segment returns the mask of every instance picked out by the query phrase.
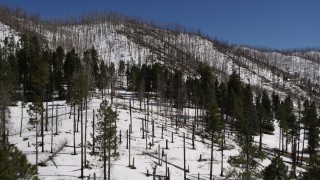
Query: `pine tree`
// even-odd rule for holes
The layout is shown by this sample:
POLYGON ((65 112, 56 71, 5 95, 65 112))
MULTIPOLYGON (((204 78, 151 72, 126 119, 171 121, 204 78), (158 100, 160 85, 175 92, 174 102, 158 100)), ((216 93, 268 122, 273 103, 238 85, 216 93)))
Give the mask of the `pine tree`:
POLYGON ((279 152, 280 150, 283 154, 284 148, 284 134, 287 133, 288 129, 287 114, 286 108, 286 104, 283 102, 282 101, 278 107, 277 113, 278 115, 277 120, 278 118, 278 123, 280 128, 279 145, 279 152), (282 144, 282 148, 281 146, 280 144, 282 144))
POLYGON ((272 118, 273 117, 272 112, 272 107, 271 102, 268 95, 266 91, 265 90, 262 92, 262 96, 261 103, 263 107, 265 112, 265 116, 263 120, 264 120, 264 127, 267 133, 272 133, 274 130, 274 122, 272 118))
POLYGON ((1 143, 4 144, 6 143, 7 124, 10 116, 10 112, 8 106, 11 105, 12 101, 12 94, 14 94, 15 81, 12 79, 13 73, 11 69, 11 67, 7 58, 5 54, 4 55, 0 48, 0 124, 1 128, 0 129, 1 143))
POLYGON ((235 113, 237 118, 238 142, 241 149, 238 155, 229 158, 229 163, 234 167, 242 168, 240 172, 236 174, 237 178, 246 179, 250 179, 259 177, 260 173, 257 169, 258 164, 258 160, 264 157, 263 153, 259 152, 256 146, 252 144, 253 138, 253 134, 256 132, 258 123, 257 120, 257 116, 256 109, 253 103, 253 97, 251 89, 249 84, 244 87, 242 92, 244 96, 237 97, 237 101, 236 101, 239 106, 236 106, 235 113))
POLYGON ((71 51, 67 53, 65 60, 64 67, 63 66, 64 72, 64 78, 67 85, 67 102, 71 102, 73 103, 75 99, 75 88, 73 87, 75 82, 76 75, 75 74, 76 70, 78 70, 81 68, 81 64, 80 59, 74 49, 71 50, 71 51))
POLYGON ((278 107, 280 104, 280 99, 278 95, 279 94, 276 94, 273 90, 272 95, 272 105, 273 117, 277 117, 277 113, 278 107))
MULTIPOLYGON (((213 150, 213 141, 215 136, 215 139, 218 139, 219 143, 223 143, 223 120, 220 115, 219 112, 217 102, 216 104, 215 100, 213 100, 210 102, 212 103, 206 106, 208 107, 205 119, 207 125, 207 129, 211 134, 211 156, 210 161, 211 159, 210 166, 210 179, 212 179, 212 168, 213 150)), ((223 159, 222 160, 223 162, 223 159)))
MULTIPOLYGON (((41 115, 44 111, 43 103, 39 97, 36 97, 35 101, 31 104, 29 105, 29 109, 27 110, 30 118, 29 119, 30 124, 34 125, 35 126, 36 140, 36 164, 38 164, 38 131, 38 125, 40 121, 39 119, 39 115, 41 115)), ((43 144, 42 145, 43 147, 43 144)))
POLYGON ((36 175, 37 173, 37 166, 35 165, 31 165, 28 161, 25 155, 13 145, 0 145, 0 179, 12 180, 19 179, 38 179, 36 175))
POLYGON ((25 34, 23 34, 20 39, 19 42, 20 46, 20 50, 19 48, 16 53, 17 59, 19 79, 20 88, 22 85, 22 96, 26 98, 26 94, 29 81, 30 73, 29 75, 30 69, 30 56, 29 37, 25 34))
POLYGON ((105 96, 104 90, 107 88, 108 82, 107 68, 104 62, 105 61, 101 61, 100 64, 100 71, 98 81, 98 87, 101 92, 102 98, 103 100, 104 98, 104 94, 105 96))
POLYGON ((122 89, 123 85, 123 78, 125 71, 125 62, 122 60, 120 60, 119 64, 118 67, 119 65, 118 70, 118 74, 120 77, 120 86, 122 89))
POLYGON ((52 56, 52 62, 50 63, 51 67, 52 75, 51 79, 51 83, 49 85, 53 86, 52 89, 57 90, 60 98, 65 98, 65 90, 63 86, 65 83, 65 82, 63 78, 63 64, 65 57, 64 49, 60 46, 55 50, 55 51, 52 56))
POLYGON ((117 114, 116 112, 112 110, 111 106, 108 106, 108 102, 105 100, 103 100, 100 105, 100 107, 98 110, 97 119, 95 143, 96 147, 96 152, 103 164, 102 166, 103 168, 104 179, 107 179, 107 171, 106 169, 107 165, 107 161, 108 163, 108 179, 110 179, 111 157, 115 157, 119 154, 111 154, 112 151, 118 147, 115 140, 116 136, 116 124, 117 114))
POLYGON ((268 180, 276 180, 274 179, 281 180, 287 180, 291 179, 287 173, 288 172, 288 168, 284 163, 281 157, 279 155, 272 159, 271 164, 267 166, 263 172, 263 179, 268 180))

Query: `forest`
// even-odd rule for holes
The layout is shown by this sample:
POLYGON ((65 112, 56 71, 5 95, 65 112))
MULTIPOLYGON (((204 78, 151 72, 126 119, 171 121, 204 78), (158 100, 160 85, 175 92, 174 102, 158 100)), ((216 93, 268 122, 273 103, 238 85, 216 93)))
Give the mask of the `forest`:
MULTIPOLYGON (((320 137, 320 122, 318 110, 316 84, 310 78, 304 87, 310 98, 292 93, 282 94, 275 88, 271 91, 243 81, 240 75, 244 67, 252 66, 239 57, 238 68, 234 68, 229 76, 222 70, 226 67, 219 69, 210 61, 198 61, 206 56, 202 54, 194 56, 185 51, 179 51, 179 46, 183 46, 189 42, 178 44, 164 43, 163 49, 155 44, 149 47, 156 56, 146 56, 144 61, 131 61, 119 58, 115 61, 101 57, 100 51, 96 46, 82 45, 74 47, 55 41, 53 47, 40 37, 31 33, 24 33, 17 42, 12 36, 5 37, 0 48, 0 141, 0 179, 37 179, 38 167, 46 163, 38 160, 38 149, 44 152, 44 137, 45 132, 54 131, 53 120, 48 117, 50 106, 55 101, 64 101, 70 109, 69 119, 73 117, 73 155, 77 154, 76 134, 79 130, 80 123, 81 178, 85 177, 82 170, 88 167, 86 156, 97 156, 102 160, 103 179, 110 179, 111 161, 115 161, 121 154, 117 152, 119 137, 117 127, 117 103, 115 99, 124 99, 124 103, 130 108, 130 126, 127 132, 127 149, 129 149, 129 167, 136 168, 131 163, 129 143, 132 130, 131 104, 139 103, 137 110, 147 114, 152 113, 149 104, 154 104, 170 122, 162 122, 162 133, 169 126, 189 128, 193 149, 196 134, 210 142, 210 160, 209 180, 213 179, 213 151, 220 151, 223 159, 224 151, 229 148, 226 140, 228 136, 235 136, 235 142, 240 149, 237 155, 229 156, 228 162, 234 171, 225 171, 223 160, 219 162, 221 166, 220 176, 225 178, 256 179, 320 179, 320 137), (36 165, 29 163, 25 155, 9 141, 11 115, 10 108, 19 104, 27 109, 30 126, 36 137, 36 165), (92 142, 87 143, 87 117, 88 105, 96 97, 102 101, 93 120, 92 142), (271 149, 263 146, 265 134, 273 135, 276 128, 280 129, 278 147, 271 149), (259 172, 259 160, 271 158, 271 163, 259 172), (128 101, 118 92, 124 91, 130 96, 128 101), (297 166, 305 170, 302 175, 296 172, 297 166), (282 157, 289 158, 290 169, 284 161, 282 157), (213 146, 218 146, 219 150, 214 150, 213 146), (254 136, 260 137, 257 143, 254 136)), ((142 140, 148 132, 154 134, 154 122, 144 119, 142 123, 142 140), (149 131, 144 129, 149 124, 153 128, 149 131)), ((142 45, 145 40, 135 36, 132 40, 142 45)), ((228 48, 224 49, 228 45, 221 43, 218 47, 227 54, 228 48)), ((138 31, 141 21, 130 25, 138 31)), ((274 66, 271 62, 266 63, 261 59, 262 66, 274 66)), ((127 34, 131 29, 123 29, 119 34, 127 34)), ((184 160, 184 180, 188 171, 184 160)), ((166 172, 164 179, 170 179, 169 173, 166 172)), ((51 149, 52 155, 48 158, 54 158, 55 152, 51 149)), ((243 50, 238 50, 238 54, 247 53, 243 50)), ((20 138, 22 131, 22 117, 21 119, 20 138)), ((274 74, 282 71, 281 66, 274 74)), ((56 122, 56 135, 59 131, 56 122)), ((89 16, 81 20, 90 20, 89 16)), ((286 77, 294 77, 288 73, 286 77)), ((158 36, 155 30, 154 37, 158 36)), ((158 153, 160 158, 160 145, 158 153)))

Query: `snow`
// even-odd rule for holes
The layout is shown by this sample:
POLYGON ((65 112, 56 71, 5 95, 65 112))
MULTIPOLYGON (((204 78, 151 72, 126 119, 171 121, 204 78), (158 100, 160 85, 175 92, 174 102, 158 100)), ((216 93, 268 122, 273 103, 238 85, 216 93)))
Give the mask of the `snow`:
MULTIPOLYGON (((113 108, 117 110, 119 116, 117 122, 117 135, 122 132, 122 142, 118 150, 120 155, 118 159, 112 161, 112 179, 152 179, 152 176, 146 177, 147 170, 152 174, 152 169, 158 161, 153 156, 157 157, 158 145, 165 148, 165 139, 169 140, 169 149, 164 151, 167 156, 168 161, 175 166, 169 164, 171 179, 183 179, 183 171, 177 167, 183 167, 183 133, 186 133, 186 165, 190 171, 186 176, 196 180, 199 172, 200 178, 209 179, 210 155, 209 141, 204 138, 204 144, 200 136, 196 134, 195 150, 191 145, 192 118, 187 121, 187 125, 176 129, 174 121, 171 125, 171 120, 163 115, 164 111, 159 112, 155 102, 149 108, 154 110, 147 118, 155 121, 155 135, 154 139, 155 145, 146 150, 145 139, 141 139, 142 133, 141 128, 142 124, 141 120, 145 115, 145 110, 140 111, 138 101, 134 100, 133 121, 133 131, 131 139, 131 157, 135 158, 135 169, 129 169, 129 156, 126 147, 125 133, 130 124, 129 117, 128 101, 130 97, 128 92, 119 91, 118 94, 126 94, 126 99, 115 98, 113 108), (167 127, 161 139, 161 127, 167 123, 167 127), (174 133, 174 143, 170 143, 172 132, 174 133), (205 161, 198 162, 200 154, 205 161)), ((280 86, 297 94, 308 97, 306 93, 293 81, 286 81, 281 74, 274 73, 274 71, 244 57, 235 56, 236 47, 231 51, 223 52, 215 46, 213 42, 198 36, 181 33, 177 35, 166 34, 165 41, 175 45, 184 52, 190 53, 196 59, 208 63, 213 66, 219 80, 224 82, 233 70, 240 71, 241 80, 246 83, 272 91, 274 90, 283 97, 288 93, 275 87, 280 86), (242 64, 240 69, 235 61, 242 64)), ((113 62, 116 67, 120 60, 131 63, 140 64, 147 63, 151 58, 159 60, 164 53, 157 54, 151 51, 148 47, 137 44, 134 40, 118 32, 123 28, 124 24, 116 25, 107 22, 102 24, 69 26, 63 26, 51 31, 42 28, 41 32, 49 41, 49 46, 53 49, 63 42, 72 43, 66 47, 74 47, 80 52, 94 46, 97 50, 101 59, 108 63, 113 62)), ((39 167, 39 178, 44 179, 77 179, 80 175, 80 133, 76 133, 77 155, 73 155, 73 119, 69 117, 70 106, 63 101, 55 102, 49 104, 59 104, 58 135, 54 135, 53 149, 57 150, 66 141, 67 145, 54 159, 56 166, 49 160, 46 167, 39 167)), ((11 112, 10 134, 9 141, 14 144, 26 154, 31 163, 35 164, 35 130, 28 122, 27 108, 23 108, 22 137, 19 136, 21 115, 21 102, 16 106, 10 108, 11 112)), ((250 54, 255 53, 263 57, 270 56, 270 64, 276 64, 280 69, 293 75, 297 72, 300 78, 306 78, 310 77, 313 82, 318 82, 320 74, 318 63, 292 55, 288 56, 278 53, 264 53, 249 49, 250 54)), ((231 168, 227 161, 230 156, 238 155, 239 147, 235 142, 234 137, 226 135, 227 139, 227 145, 233 146, 233 149, 225 150, 222 160, 218 145, 214 145, 214 155, 213 174, 216 180, 220 178, 220 162, 223 160, 225 171, 231 168)), ((84 170, 84 174, 92 178, 94 173, 100 178, 103 174, 98 159, 88 154, 92 150, 87 149, 87 158, 90 168, 84 170)), ((95 96, 89 103, 88 118, 87 141, 91 143, 92 123, 92 111, 98 109, 101 99, 95 96)), ((51 154, 51 126, 45 134, 44 143, 44 153, 39 146, 39 161, 46 160, 51 154)), ((263 146, 269 149, 278 147, 279 129, 276 123, 274 135, 263 135, 263 146)), ((4 37, 14 37, 16 43, 19 38, 18 33, 0 22, 0 46, 2 46, 4 37)), ((142 40, 155 46, 164 47, 165 43, 150 35, 145 35, 142 40)), ((166 170, 164 161, 161 166, 157 166, 156 175, 165 175, 166 170)), ((260 169, 270 164, 270 160, 265 158, 260 169)), ((152 140, 150 131, 147 140, 149 144, 152 140)), ((190 115, 193 118, 194 109, 189 109, 190 115)), ((166 33, 166 31, 152 29, 160 33, 166 33)), ((51 117, 51 106, 49 106, 49 117, 51 117)), ((196 130, 201 133, 201 126, 196 130)), ((29 26, 36 31, 37 27, 29 26)), ((131 28, 132 34, 137 33, 131 28)), ((255 137, 257 143, 260 137, 255 137)), ((49 125, 53 119, 49 118, 49 125)), ((151 123, 149 123, 149 132, 151 128, 151 123)), ((299 167, 297 171, 304 171, 299 167)), ((289 158, 283 158, 289 162, 289 158)), ((53 114, 57 113, 54 108, 53 114)))
MULTIPOLYGON (((191 171, 187 173, 187 177, 191 179, 196 179, 199 172, 200 178, 209 179, 210 161, 210 142, 207 138, 202 140, 200 136, 195 135, 195 149, 192 149, 192 124, 193 119, 188 119, 186 125, 176 128, 174 120, 171 124, 170 118, 165 118, 163 108, 161 112, 155 103, 151 102, 149 106, 151 113, 147 117, 149 120, 148 129, 149 131, 147 141, 152 143, 151 121, 154 120, 155 128, 154 146, 150 148, 146 149, 145 139, 142 139, 142 120, 145 116, 145 111, 139 109, 139 103, 136 99, 132 105, 132 119, 131 150, 131 157, 135 159, 134 165, 136 169, 129 168, 129 151, 126 147, 126 132, 129 128, 130 121, 129 104, 130 93, 123 91, 118 91, 118 94, 125 94, 126 99, 114 98, 113 108, 119 115, 117 121, 117 137, 119 141, 120 130, 122 134, 122 142, 119 147, 118 151, 120 155, 117 160, 112 160, 111 177, 118 180, 127 179, 152 179, 152 176, 146 177, 147 169, 152 175, 152 169, 158 162, 157 158, 158 147, 160 144, 162 165, 157 165, 156 174, 164 176, 166 172, 165 159, 162 155, 162 148, 165 148, 167 138, 169 149, 164 149, 164 152, 167 156, 168 164, 171 179, 183 179, 183 171, 176 166, 183 168, 183 133, 185 133, 186 139, 186 166, 191 171), (164 127, 167 122, 167 129, 164 130, 163 139, 161 137, 162 124, 164 127), (174 137, 174 143, 171 143, 171 138, 172 132, 174 137), (201 153, 203 161, 198 161, 201 153)), ((68 144, 54 158, 55 166, 52 161, 48 161, 46 167, 39 166, 39 177, 42 179, 77 179, 80 175, 80 132, 76 132, 77 155, 72 155, 73 151, 73 116, 69 117, 70 107, 63 101, 55 102, 54 105, 59 104, 58 135, 54 135, 53 142, 53 148, 55 152, 65 141, 68 144)), ((9 141, 14 144, 27 155, 27 157, 31 163, 35 164, 35 130, 28 122, 27 108, 23 109, 23 128, 22 136, 19 137, 21 114, 21 102, 18 106, 10 107, 12 115, 9 141)), ((93 178, 94 172, 99 180, 102 176, 103 172, 97 157, 93 157, 88 153, 92 150, 87 149, 87 159, 90 168, 84 169, 84 175, 93 178)), ((39 161, 43 161, 51 155, 50 151, 51 147, 51 102, 49 102, 49 128, 44 137, 44 152, 41 152, 41 146, 39 146, 39 161)), ((225 172, 231 168, 227 161, 230 156, 238 155, 239 148, 235 142, 234 137, 226 134, 226 138, 227 145, 235 147, 229 150, 225 150, 223 159, 225 172)), ((93 109, 98 109, 101 100, 95 96, 89 103, 88 116, 87 141, 92 142, 90 135, 92 132, 92 117, 93 109)), ((214 143, 213 175, 215 179, 223 179, 220 177, 221 161, 221 152, 218 145, 214 143)), ((279 128, 276 128, 275 135, 263 135, 263 141, 264 147, 270 148, 274 148, 278 147, 279 128)), ((270 163, 269 158, 261 162, 262 168, 270 163)), ((190 110, 184 109, 185 113, 189 112, 192 117, 194 110, 190 110)), ((53 118, 54 122, 54 127, 53 131, 55 134, 55 118, 53 118)), ((201 132, 201 127, 199 126, 196 131, 201 132)), ((106 98, 110 103, 110 97, 106 98)), ((56 108, 52 113, 56 114, 56 108)), ((37 141, 41 142, 41 136, 37 141)), ((258 137, 254 137, 256 142, 258 137)), ((298 172, 303 170, 298 168, 298 172)))
POLYGON ((16 43, 21 38, 17 35, 19 34, 14 30, 8 26, 3 24, 3 23, 0 22, 0 47, 3 47, 4 45, 4 40, 6 37, 9 38, 13 38, 14 42, 16 43))

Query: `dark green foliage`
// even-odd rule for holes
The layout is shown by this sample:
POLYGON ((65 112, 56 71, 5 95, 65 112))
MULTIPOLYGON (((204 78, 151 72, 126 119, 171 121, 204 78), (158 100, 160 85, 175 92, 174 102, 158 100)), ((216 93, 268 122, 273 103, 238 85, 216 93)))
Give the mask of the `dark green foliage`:
POLYGON ((70 98, 69 100, 78 104, 82 103, 85 97, 86 98, 88 95, 88 76, 87 71, 83 68, 85 67, 80 67, 74 72, 68 87, 68 98, 70 98))
MULTIPOLYGON (((260 173, 257 169, 259 159, 264 158, 264 154, 260 151, 258 151, 256 146, 252 143, 253 139, 253 135, 258 131, 259 123, 258 118, 262 111, 258 108, 258 113, 256 107, 253 103, 253 96, 250 84, 244 85, 242 84, 238 75, 234 71, 229 79, 227 88, 228 90, 226 110, 227 114, 233 118, 236 125, 236 129, 238 132, 238 143, 241 149, 238 155, 230 157, 229 160, 230 164, 234 167, 240 168, 240 171, 232 175, 235 177, 242 179, 249 179, 256 178, 260 177, 260 173)), ((260 108, 263 106, 258 104, 260 108)))
POLYGON ((284 102, 285 106, 286 113, 288 126, 289 130, 289 132, 292 136, 295 135, 296 135, 298 127, 297 120, 294 113, 293 103, 291 97, 289 96, 287 96, 284 102))
POLYGON ((29 106, 27 111, 29 115, 29 120, 30 124, 35 125, 39 123, 39 119, 38 119, 42 112, 43 114, 44 110, 44 107, 42 102, 38 96, 33 103, 29 105, 29 106))
POLYGON ((308 167, 306 172, 304 174, 304 179, 309 180, 316 180, 320 179, 320 157, 319 153, 314 153, 314 154, 310 156, 310 158, 309 167, 308 167))
POLYGON ((217 103, 214 101, 212 101, 212 103, 208 105, 207 113, 206 114, 205 119, 207 126, 207 130, 208 128, 209 132, 216 133, 221 133, 221 131, 223 128, 223 121, 220 117, 219 109, 217 103))
POLYGON ((123 76, 125 71, 125 62, 122 60, 120 60, 119 63, 118 72, 120 76, 123 76))
POLYGON ((200 99, 200 104, 205 108, 209 106, 212 102, 210 101, 215 101, 215 79, 212 68, 206 64, 200 63, 198 67, 197 71, 200 77, 200 86, 199 88, 201 89, 202 93, 198 94, 200 99))
POLYGON ((259 171, 257 167, 259 166, 258 160, 264 158, 264 154, 260 153, 255 146, 251 143, 249 139, 246 138, 239 141, 239 144, 241 148, 239 153, 237 156, 233 156, 229 157, 228 161, 232 167, 240 168, 240 171, 237 172, 231 175, 237 179, 257 179, 261 176, 261 172, 259 171))
POLYGON ((76 92, 81 90, 79 89, 81 85, 79 81, 76 81, 79 79, 78 75, 80 74, 84 74, 83 69, 81 65, 81 63, 77 53, 76 53, 74 49, 67 53, 64 66, 64 78, 67 85, 67 101, 69 102, 73 102, 76 100, 80 100, 76 98, 79 97, 79 92, 77 95, 76 92))
POLYGON ((51 72, 51 76, 50 78, 51 82, 49 84, 50 89, 52 89, 56 91, 58 91, 59 97, 61 99, 65 98, 65 90, 63 86, 65 83, 64 76, 63 72, 64 72, 63 68, 64 64, 65 54, 63 49, 60 45, 56 50, 57 51, 53 52, 51 60, 49 63, 50 68, 51 72))
POLYGON ((8 180, 23 179, 37 179, 37 166, 33 165, 30 164, 27 159, 25 155, 13 145, 5 145, 7 146, 0 145, 0 179, 8 180))
POLYGON ((281 157, 279 156, 275 156, 277 157, 273 158, 270 165, 266 167, 264 171, 263 172, 263 178, 266 180, 289 180, 290 178, 288 174, 288 169, 286 165, 284 163, 281 157))
POLYGON ((273 117, 272 112, 272 107, 271 102, 268 95, 266 91, 264 90, 262 94, 261 104, 262 104, 264 111, 264 116, 263 121, 266 132, 271 133, 274 131, 274 122, 272 118, 273 117))
POLYGON ((13 73, 11 69, 10 62, 9 62, 7 57, 3 54, 1 48, 0 50, 0 127, 1 141, 4 145, 6 141, 6 139, 7 123, 10 112, 8 106, 12 105, 12 97, 14 93, 15 87, 15 81, 13 73))
POLYGON ((288 129, 287 119, 287 115, 286 106, 284 102, 281 102, 279 106, 278 107, 277 112, 278 116, 277 114, 278 117, 277 117, 281 130, 282 128, 285 133, 288 129))
MULTIPOLYGON (((320 129, 319 131, 320 123, 319 119, 317 116, 317 112, 315 102, 312 102, 308 109, 309 110, 303 113, 305 113, 304 120, 306 127, 308 130, 308 151, 310 155, 310 157, 315 156, 316 156, 316 151, 319 146, 320 137, 319 139, 320 129)), ((308 107, 308 103, 307 102, 305 106, 308 107)))
POLYGON ((226 85, 222 82, 217 89, 216 95, 217 101, 218 104, 222 112, 222 113, 226 113, 227 105, 227 100, 226 102, 227 96, 227 89, 226 85))
POLYGON ((24 98, 25 96, 29 101, 33 101, 36 97, 36 96, 43 97, 44 88, 48 82, 49 78, 49 74, 48 59, 48 54, 47 56, 48 51, 44 50, 42 52, 41 46, 37 38, 33 36, 30 40, 26 35, 22 35, 20 42, 22 48, 17 51, 17 55, 19 72, 19 82, 23 87, 24 98))
POLYGON ((119 155, 117 154, 111 154, 111 150, 117 149, 118 145, 115 140, 116 136, 116 124, 117 114, 116 112, 112 110, 111 106, 109 106, 107 101, 103 100, 100 105, 100 107, 98 110, 97 118, 96 135, 95 140, 96 148, 96 152, 103 164, 102 166, 104 170, 104 179, 106 179, 106 163, 108 160, 108 172, 109 178, 107 179, 110 179, 110 165, 111 167, 110 161, 111 157, 114 157, 119 155))
POLYGON ((95 48, 93 46, 91 49, 84 52, 83 55, 83 59, 84 65, 86 69, 88 75, 89 85, 92 89, 96 88, 98 86, 99 76, 99 65, 98 67, 99 59, 98 54, 95 48))
POLYGON ((237 115, 240 117, 239 120, 238 126, 240 126, 239 129, 239 133, 244 136, 246 137, 250 137, 250 140, 253 134, 257 132, 258 126, 258 119, 255 105, 253 103, 253 96, 250 84, 247 84, 243 89, 243 115, 237 115))
POLYGON ((241 102, 242 98, 242 92, 243 86, 238 75, 234 70, 233 73, 230 75, 229 80, 227 84, 227 98, 227 106, 226 112, 230 117, 239 119, 241 114, 241 110, 242 106, 241 102))
POLYGON ((280 99, 278 94, 276 94, 273 90, 272 97, 272 106, 273 116, 277 118, 278 117, 277 112, 278 108, 280 104, 280 99))
POLYGON ((174 107, 180 110, 183 108, 184 98, 184 83, 182 79, 182 72, 176 69, 174 73, 173 80, 173 91, 174 107))
POLYGON ((107 88, 108 82, 108 78, 107 69, 108 69, 103 60, 102 62, 101 60, 100 65, 100 73, 97 75, 99 76, 98 79, 98 85, 97 83, 98 88, 102 93, 103 96, 104 94, 104 89, 107 88))

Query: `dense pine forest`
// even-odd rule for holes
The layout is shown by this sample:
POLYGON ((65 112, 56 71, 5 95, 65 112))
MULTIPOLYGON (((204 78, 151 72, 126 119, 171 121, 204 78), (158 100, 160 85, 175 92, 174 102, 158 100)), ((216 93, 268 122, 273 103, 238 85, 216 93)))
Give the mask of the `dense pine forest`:
MULTIPOLYGON (((292 74, 286 66, 268 56, 268 50, 249 50, 222 42, 178 25, 161 25, 154 23, 146 23, 137 18, 127 17, 116 14, 93 13, 79 18, 45 21, 36 15, 27 16, 23 10, 0 7, 1 22, 20 34, 2 37, 0 45, 0 134, 0 179, 41 179, 39 167, 46 167, 51 160, 56 167, 55 160, 63 148, 70 146, 69 156, 81 156, 78 166, 81 172, 75 172, 77 177, 91 179, 111 179, 112 165, 122 156, 121 145, 126 144, 123 148, 128 154, 129 164, 127 168, 136 169, 134 158, 130 157, 134 140, 138 138, 146 140, 145 146, 150 156, 154 156, 154 160, 172 165, 165 157, 164 148, 169 150, 168 141, 179 141, 172 137, 183 138, 184 155, 182 171, 185 179, 320 179, 320 126, 318 97, 319 93, 318 82, 319 76, 309 77, 309 74, 292 74), (204 143, 210 156, 203 160, 200 153, 199 162, 205 161, 208 166, 206 175, 193 177, 187 175, 190 171, 186 157, 186 139, 188 148, 197 151, 197 143, 204 143), (15 135, 21 139, 25 131, 32 132, 36 139, 34 144, 28 142, 28 146, 34 146, 35 164, 30 163, 23 151, 10 142, 10 137, 15 135), (73 138, 58 148, 53 148, 52 144, 55 138, 64 135, 61 131, 65 121, 59 120, 60 116, 69 117, 71 124, 71 133, 73 138), (11 111, 12 107, 19 107, 22 113, 20 130, 15 134, 11 132, 12 121, 20 121, 11 111), (129 127, 126 132, 119 130, 121 123, 118 111, 121 107, 129 113, 129 127), (91 169, 91 157, 98 157, 102 174, 89 176, 84 169, 91 169), (162 148, 162 158, 160 147, 155 145, 154 138, 164 139, 162 134, 172 128, 172 136, 162 148), (106 37, 108 46, 95 46, 94 41, 106 41, 98 38, 103 34, 108 34, 108 30, 119 34, 106 37), (275 147, 271 148, 265 145, 266 135, 274 135, 277 131, 278 137, 275 147), (202 49, 196 45, 199 41, 203 43, 213 43, 214 51, 208 48, 202 49), (51 148, 49 157, 43 160, 37 156, 45 151, 46 146, 51 148), (131 57, 126 59, 124 54, 115 55, 125 45, 131 57), (23 116, 24 108, 27 112, 28 122, 27 130, 23 128, 23 116), (226 152, 231 150, 237 146, 237 153, 227 157, 227 161, 223 160, 226 152), (219 59, 220 55, 216 51, 224 54, 225 58, 233 62, 229 69, 226 61, 219 59), (128 38, 123 44, 111 39, 121 39, 122 35, 128 38), (132 119, 133 113, 141 113, 144 117, 132 119), (96 112, 92 104, 99 100, 96 112), (43 142, 51 135, 51 144, 43 142), (272 76, 258 74, 272 71, 272 76), (87 116, 93 109, 93 114, 89 122, 87 116), (219 170, 215 169, 213 163, 219 163, 219 170), (261 162, 267 159, 269 163, 264 166, 261 162), (255 77, 245 75, 249 70, 255 77), (215 152, 219 152, 221 157, 214 157, 215 152), (59 115, 63 108, 69 108, 59 115), (75 29, 83 25, 87 28, 75 29), (157 127, 161 135, 155 133, 157 127), (139 126, 133 124, 138 120, 139 126), (271 83, 270 79, 278 79, 271 83), (268 83, 272 85, 261 86, 268 83)), ((170 179, 170 171, 165 168, 165 175, 159 175, 155 169, 163 164, 156 162, 153 171, 148 169, 145 177, 164 179, 170 179)), ((308 58, 308 51, 280 52, 277 56, 296 53, 299 58, 308 58)), ((319 63, 316 55, 311 57, 313 63, 319 63)))

